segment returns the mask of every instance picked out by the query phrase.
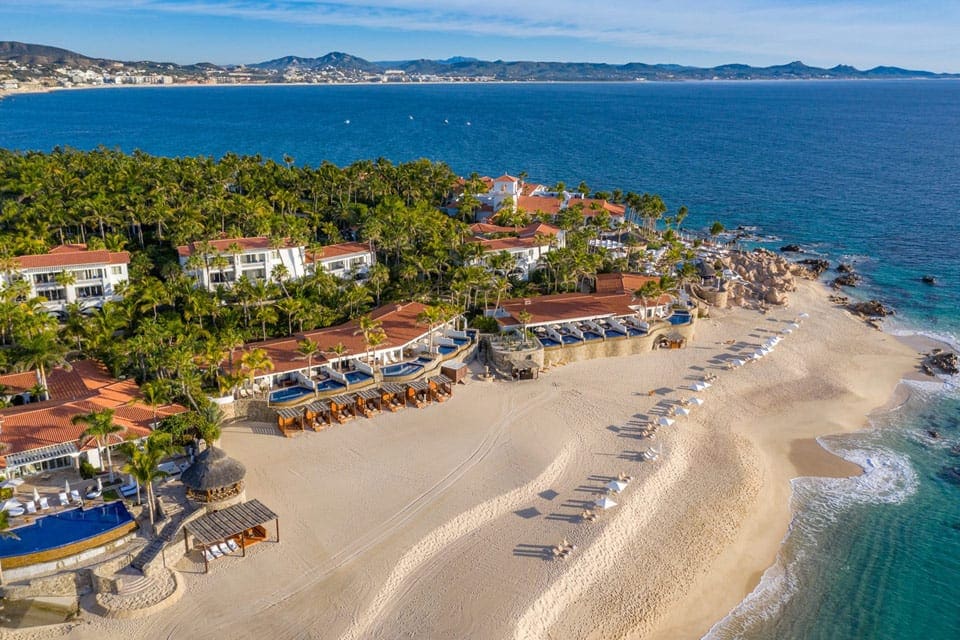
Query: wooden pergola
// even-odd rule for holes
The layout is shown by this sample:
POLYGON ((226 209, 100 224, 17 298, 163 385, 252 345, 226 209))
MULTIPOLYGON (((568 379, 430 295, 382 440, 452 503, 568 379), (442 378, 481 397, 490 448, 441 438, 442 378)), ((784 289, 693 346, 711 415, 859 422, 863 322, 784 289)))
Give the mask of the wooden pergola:
POLYGON ((393 412, 405 407, 405 398, 404 400, 405 389, 404 385, 397 383, 385 382, 380 385, 381 406, 393 412))
POLYGON ((372 389, 358 391, 355 395, 355 406, 358 412, 362 413, 365 417, 370 417, 375 413, 380 413, 382 410, 381 394, 377 391, 372 389))
POLYGON ((287 437, 291 437, 291 432, 296 431, 304 431, 303 423, 304 417, 303 411, 298 408, 277 408, 275 411, 277 415, 277 425, 282 434, 287 437))
MULTIPOLYGON (((252 500, 244 503, 237 504, 215 512, 209 513, 184 525, 184 535, 185 549, 189 552, 188 532, 206 549, 232 538, 239 537, 242 557, 245 557, 246 548, 251 540, 259 541, 267 538, 253 535, 253 531, 274 519, 276 526, 276 543, 280 541, 278 516, 258 500, 252 500)), ((204 552, 205 573, 209 568, 209 560, 204 552)))

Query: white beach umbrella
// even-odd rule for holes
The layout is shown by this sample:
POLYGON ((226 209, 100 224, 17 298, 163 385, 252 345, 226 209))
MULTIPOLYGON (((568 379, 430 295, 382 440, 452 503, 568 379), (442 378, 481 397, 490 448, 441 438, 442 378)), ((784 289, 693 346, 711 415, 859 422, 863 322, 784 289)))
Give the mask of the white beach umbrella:
POLYGON ((678 415, 687 416, 690 414, 690 410, 687 408, 683 407, 679 407, 675 409, 678 415))
POLYGON ((734 364, 739 367, 741 367, 745 365, 746 364, 746 360, 742 359, 738 359, 734 361, 734 364))
POLYGON ((40 496, 37 488, 35 486, 33 489, 33 497, 34 501, 39 502, 40 498, 40 496))
POLYGON ((809 318, 809 314, 805 312, 802 312, 797 316, 802 319, 809 318))
POLYGON ((703 389, 707 389, 711 387, 713 385, 709 382, 704 381, 699 384, 701 384, 703 389))
POLYGON ((697 406, 701 406, 704 404, 704 400, 698 397, 691 397, 688 401, 689 403, 697 406))
POLYGON ((595 506, 602 509, 608 509, 618 505, 618 504, 606 496, 602 498, 597 500, 594 503, 595 506))
POLYGON ((793 329, 788 327, 782 331, 782 334, 787 335, 791 334, 793 331, 793 329))
POLYGON ((670 426, 676 422, 672 419, 664 416, 665 417, 660 417, 658 421, 658 424, 662 426, 670 426))
POLYGON ((0 488, 15 488, 23 484, 24 480, 17 478, 12 478, 7 480, 0 484, 0 488))
POLYGON ((619 480, 614 480, 609 482, 605 485, 608 490, 615 493, 619 493, 627 487, 627 483, 619 480))
POLYGON ((22 509, 22 504, 18 500, 14 499, 9 499, 4 502, 0 510, 6 511, 13 510, 22 509))
POLYGON ((798 329, 800 328, 800 324, 796 322, 794 322, 789 325, 789 326, 794 329, 798 329))
POLYGON ((102 483, 102 479, 98 475, 97 480, 97 491, 103 492, 101 491, 103 490, 102 483))
POLYGON ((70 485, 68 480, 65 480, 65 493, 67 493, 69 495, 71 491, 70 485))
POLYGON ((696 382, 690 387, 695 391, 702 391, 706 389, 706 388, 702 382, 696 382))

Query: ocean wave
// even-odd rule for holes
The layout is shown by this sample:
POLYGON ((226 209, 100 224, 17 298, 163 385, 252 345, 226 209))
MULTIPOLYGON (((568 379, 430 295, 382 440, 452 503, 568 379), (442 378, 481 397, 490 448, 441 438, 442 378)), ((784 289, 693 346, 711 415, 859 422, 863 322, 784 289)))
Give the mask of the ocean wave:
POLYGON ((774 619, 785 604, 798 592, 802 580, 800 571, 809 555, 820 545, 821 533, 828 527, 833 526, 851 506, 866 504, 899 504, 917 491, 918 477, 907 457, 878 444, 879 432, 873 431, 844 437, 818 440, 826 449, 862 467, 865 473, 854 478, 799 478, 792 481, 793 490, 792 503, 794 515, 774 564, 765 571, 757 587, 729 614, 710 629, 703 640, 726 640, 743 637, 757 626, 774 619))

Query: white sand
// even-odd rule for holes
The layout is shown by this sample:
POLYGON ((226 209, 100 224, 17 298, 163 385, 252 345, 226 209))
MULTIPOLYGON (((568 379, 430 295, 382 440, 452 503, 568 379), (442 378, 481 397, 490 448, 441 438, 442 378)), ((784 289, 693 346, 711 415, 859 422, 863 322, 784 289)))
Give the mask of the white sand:
POLYGON ((688 349, 582 363, 548 371, 537 381, 510 384, 472 381, 445 404, 376 417, 287 440, 265 425, 239 425, 226 430, 222 446, 248 466, 247 492, 279 513, 282 542, 259 544, 247 558, 218 559, 209 575, 186 574, 187 594, 174 606, 146 620, 94 620, 70 634, 79 638, 399 638, 698 638, 750 591, 773 560, 789 521, 789 478, 806 473, 850 474, 851 466, 810 443, 811 437, 863 428, 868 412, 886 402, 901 376, 916 365, 916 352, 827 305, 822 288, 804 283, 789 307, 763 315, 738 309, 699 323, 697 338, 688 349), (719 375, 713 388, 696 394, 707 402, 651 441, 663 449, 658 462, 638 462, 635 455, 652 443, 637 437, 635 427, 668 401, 694 395, 678 388, 706 372, 719 375), (727 338, 757 344, 786 325, 802 309, 812 315, 769 356, 734 372, 715 367, 714 358, 732 352, 727 338), (635 476, 614 507, 589 524, 577 518, 584 505, 603 494, 602 485, 621 471, 635 476), (565 538, 578 547, 567 560, 548 560, 549 548, 565 538))

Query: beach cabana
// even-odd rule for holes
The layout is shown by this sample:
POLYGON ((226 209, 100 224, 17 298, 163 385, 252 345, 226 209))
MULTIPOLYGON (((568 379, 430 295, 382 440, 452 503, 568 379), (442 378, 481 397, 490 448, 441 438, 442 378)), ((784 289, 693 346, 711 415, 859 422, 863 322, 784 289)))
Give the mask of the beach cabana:
POLYGON ((319 431, 331 424, 331 420, 330 407, 329 403, 321 401, 314 401, 304 407, 304 422, 315 431, 319 431))
POLYGON ((414 380, 406 383, 406 391, 405 395, 407 404, 411 404, 419 408, 430 401, 430 391, 428 383, 423 380, 414 380))
POLYGON ((278 429, 286 437, 292 437, 295 432, 304 431, 303 418, 303 413, 301 409, 289 407, 275 409, 278 429))
POLYGON ((405 407, 405 389, 404 385, 396 383, 386 382, 381 385, 379 390, 381 401, 381 406, 389 411, 394 412, 405 407))
POLYGON ((690 410, 688 408, 680 406, 682 407, 676 407, 675 412, 676 414, 682 416, 687 416, 690 414, 690 410))
POLYGON ((442 374, 429 378, 428 383, 431 398, 435 401, 442 402, 451 397, 453 392, 453 381, 445 375, 442 374))
POLYGON ((658 419, 658 424, 662 426, 669 426, 673 425, 675 421, 673 419, 663 416, 658 419))
POLYGON ((258 500, 251 500, 210 513, 188 522, 184 526, 184 540, 186 551, 190 552, 189 536, 193 536, 196 548, 201 550, 204 560, 205 573, 209 568, 209 562, 211 558, 238 551, 244 557, 247 546, 269 539, 265 525, 271 521, 275 522, 276 543, 280 541, 278 516, 258 500), (208 551, 216 549, 212 556, 208 551))
POLYGON ((245 468, 243 464, 227 455, 223 450, 216 447, 209 446, 196 457, 193 463, 182 472, 180 479, 186 490, 187 497, 192 501, 207 504, 220 502, 242 494, 244 487, 245 468))
POLYGON ((356 393, 354 397, 356 412, 368 417, 372 417, 376 413, 380 413, 382 410, 380 393, 372 389, 366 389, 356 393))
POLYGON ((704 400, 698 397, 693 396, 688 399, 688 403, 694 405, 698 406, 702 406, 704 404, 704 400))
POLYGON ((613 493, 619 493, 627 487, 627 483, 623 481, 617 480, 609 481, 605 486, 608 490, 613 493))
POLYGON ((355 404, 354 400, 350 396, 342 395, 337 395, 329 400, 330 412, 331 418, 342 424, 356 417, 355 404))

